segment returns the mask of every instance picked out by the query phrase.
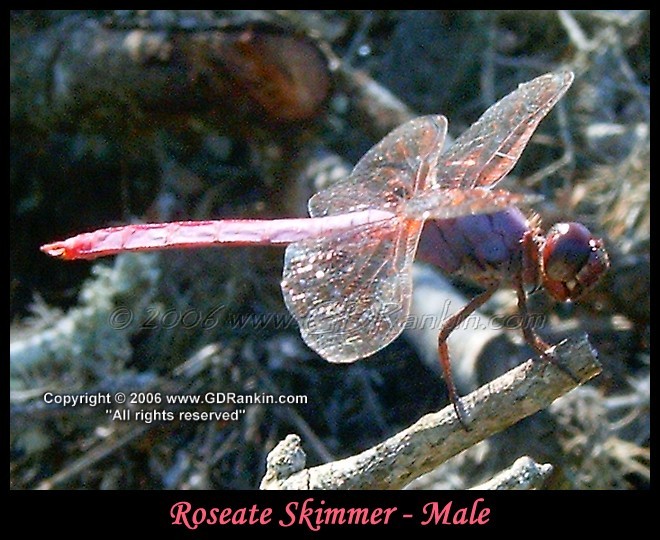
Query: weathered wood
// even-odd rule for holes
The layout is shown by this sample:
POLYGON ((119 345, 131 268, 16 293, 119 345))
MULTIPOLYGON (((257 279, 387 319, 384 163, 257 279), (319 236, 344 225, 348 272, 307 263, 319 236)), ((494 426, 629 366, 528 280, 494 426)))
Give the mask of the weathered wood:
POLYGON ((523 456, 515 461, 510 467, 502 471, 486 482, 470 489, 473 490, 529 490, 541 488, 553 470, 552 464, 540 464, 536 462, 531 458, 527 456, 523 456))
POLYGON ((579 382, 575 381, 553 363, 532 359, 513 369, 464 398, 464 403, 471 420, 470 431, 466 431, 458 420, 451 406, 425 416, 414 424, 381 443, 357 455, 308 469, 303 469, 302 451, 299 439, 289 437, 269 454, 267 472, 261 483, 261 489, 400 489, 417 477, 432 470, 453 456, 482 440, 549 406, 554 400, 599 374, 602 370, 586 337, 578 341, 564 341, 554 348, 555 360, 576 376, 579 382))
POLYGON ((186 28, 148 28, 111 25, 94 18, 71 14, 57 24, 33 31, 13 31, 10 36, 10 122, 13 127, 44 131, 69 128, 74 131, 85 130, 103 133, 151 129, 161 123, 182 127, 192 115, 216 125, 232 124, 238 128, 242 122, 261 122, 265 125, 307 121, 317 116, 328 98, 331 88, 331 80, 326 58, 313 41, 306 36, 262 23, 210 28, 206 18, 197 26, 193 20, 186 28))

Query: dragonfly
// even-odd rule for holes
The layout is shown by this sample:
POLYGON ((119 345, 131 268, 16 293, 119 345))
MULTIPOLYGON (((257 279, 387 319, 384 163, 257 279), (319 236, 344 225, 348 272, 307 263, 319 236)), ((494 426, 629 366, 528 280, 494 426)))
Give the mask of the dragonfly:
POLYGON ((529 197, 494 187, 515 166, 536 128, 570 87, 575 76, 569 70, 547 73, 521 85, 492 106, 447 149, 443 148, 449 123, 443 115, 427 115, 410 120, 389 133, 360 159, 348 177, 310 197, 308 218, 264 219, 238 219, 139 224, 100 229, 40 247, 47 254, 65 259, 90 259, 124 252, 216 246, 286 245, 281 288, 286 306, 299 325, 302 338, 311 349, 330 362, 344 363, 366 358, 387 346, 402 333, 409 315, 412 295, 412 266, 426 221, 436 265, 449 274, 462 274, 485 289, 444 322, 438 336, 438 355, 450 398, 459 421, 467 427, 469 419, 453 381, 447 339, 453 330, 503 286, 516 288, 524 338, 542 358, 551 358, 549 347, 524 320, 528 317, 527 289, 545 288, 557 301, 575 300, 595 285, 610 263, 603 241, 577 222, 555 224, 544 236, 538 218, 527 218, 517 206, 529 203, 529 197))

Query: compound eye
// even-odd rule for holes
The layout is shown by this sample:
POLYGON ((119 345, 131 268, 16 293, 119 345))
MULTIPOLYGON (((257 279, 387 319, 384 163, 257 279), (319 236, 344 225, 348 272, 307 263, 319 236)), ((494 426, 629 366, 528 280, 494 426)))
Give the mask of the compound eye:
POLYGON ((603 244, 602 240, 594 238, 588 229, 579 223, 572 222, 558 224, 552 227, 548 233, 542 253, 543 263, 543 284, 550 294, 560 301, 575 300, 597 283, 603 274, 609 267, 609 258, 603 244))
POLYGON ((544 271, 549 279, 565 282, 575 279, 588 260, 592 249, 592 235, 586 227, 579 223, 561 223, 552 227, 547 236, 543 252, 544 271))

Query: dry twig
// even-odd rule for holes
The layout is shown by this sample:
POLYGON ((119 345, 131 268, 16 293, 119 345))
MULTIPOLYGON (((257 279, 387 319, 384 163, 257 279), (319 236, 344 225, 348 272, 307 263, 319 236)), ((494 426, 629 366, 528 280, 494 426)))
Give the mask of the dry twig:
POLYGON ((552 464, 538 464, 531 458, 527 456, 523 456, 514 462, 512 466, 499 473, 486 482, 470 489, 475 490, 528 490, 541 488, 546 480, 553 470, 552 464))
POLYGON ((477 390, 464 399, 467 410, 472 420, 470 432, 466 432, 457 419, 451 406, 425 416, 416 423, 383 442, 357 455, 309 469, 304 469, 305 457, 298 437, 290 435, 269 454, 266 473, 261 484, 261 489, 398 489, 474 444, 547 407, 557 398, 599 374, 601 369, 585 336, 581 341, 566 341, 556 346, 554 353, 559 362, 579 378, 578 384, 554 364, 537 361, 529 361, 477 390))

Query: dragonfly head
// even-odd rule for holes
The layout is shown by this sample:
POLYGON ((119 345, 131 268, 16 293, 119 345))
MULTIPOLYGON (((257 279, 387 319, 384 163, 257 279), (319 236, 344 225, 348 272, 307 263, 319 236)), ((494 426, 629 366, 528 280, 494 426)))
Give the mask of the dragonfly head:
POLYGON ((543 268, 543 285, 554 298, 561 301, 574 301, 594 286, 609 267, 609 257, 601 239, 595 238, 587 228, 580 223, 571 222, 556 224, 549 230, 542 250, 543 268))

